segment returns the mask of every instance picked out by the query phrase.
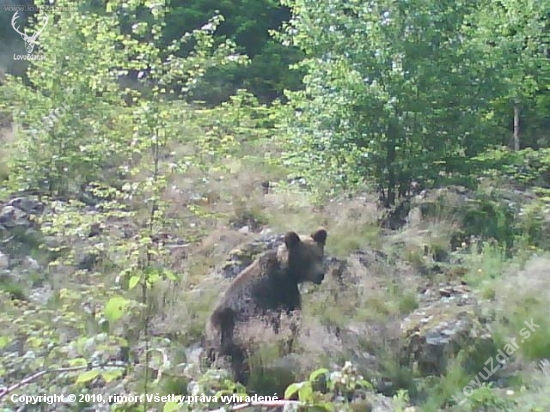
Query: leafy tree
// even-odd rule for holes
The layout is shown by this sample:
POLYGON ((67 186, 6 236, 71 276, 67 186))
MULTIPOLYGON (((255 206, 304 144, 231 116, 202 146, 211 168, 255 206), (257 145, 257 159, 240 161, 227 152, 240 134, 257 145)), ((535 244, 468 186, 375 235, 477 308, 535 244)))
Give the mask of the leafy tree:
POLYGON ((486 64, 490 64, 499 75, 492 78, 496 88, 495 105, 498 120, 505 118, 504 125, 513 129, 512 138, 505 142, 516 151, 523 147, 537 143, 527 140, 521 144, 520 134, 529 130, 521 123, 525 121, 535 123, 545 119, 547 123, 549 118, 545 111, 550 101, 550 34, 550 3, 527 0, 507 0, 505 1, 480 3, 479 12, 472 15, 472 25, 475 29, 470 34, 470 40, 478 45, 484 54, 486 64))
MULTIPOLYGON (((12 77, 3 89, 4 101, 9 104, 15 120, 27 126, 21 129, 11 167, 12 187, 19 189, 47 189, 50 195, 65 195, 72 189, 69 184, 79 184, 101 176, 107 163, 105 154, 110 152, 113 162, 121 151, 126 130, 118 124, 120 111, 115 108, 124 106, 117 82, 118 72, 111 68, 118 66, 119 70, 128 64, 123 53, 118 52, 113 46, 117 40, 117 22, 114 16, 106 16, 101 19, 90 18, 89 13, 58 13, 48 17, 58 23, 47 25, 41 37, 40 53, 46 59, 32 61, 27 72, 31 87, 26 87, 21 80, 12 77)), ((44 25, 44 14, 39 14, 36 26, 44 25)))
POLYGON ((304 50, 307 56, 303 64, 307 72, 304 91, 289 94, 298 116, 291 120, 299 126, 292 129, 290 161, 313 176, 330 174, 335 182, 345 186, 366 179, 373 181, 380 191, 384 203, 389 206, 406 193, 413 179, 428 184, 439 184, 444 177, 467 171, 468 158, 491 143, 487 129, 490 125, 479 121, 489 109, 489 100, 484 97, 489 76, 478 49, 468 46, 461 30, 466 18, 476 10, 470 3, 413 1, 408 3, 382 2, 289 0, 284 2, 292 8, 295 15, 288 27, 283 40, 304 50))
MULTIPOLYGON (((163 34, 156 45, 162 50, 183 34, 204 26, 216 14, 224 17, 213 36, 219 45, 228 39, 234 41, 238 46, 237 51, 250 56, 250 65, 233 64, 209 69, 206 77, 194 94, 199 99, 214 104, 224 101, 239 88, 247 88, 263 102, 271 102, 273 99, 283 97, 283 90, 287 88, 293 90, 301 88, 300 74, 289 70, 289 65, 294 63, 302 57, 300 52, 295 48, 283 46, 269 35, 270 29, 279 29, 282 23, 290 19, 290 10, 274 0, 250 1, 246 2, 232 1, 216 2, 201 0, 184 1, 173 0, 165 4, 166 21, 161 29, 163 34)), ((0 52, 5 51, 8 56, 12 55, 5 48, 19 37, 11 28, 10 21, 12 14, 3 12, 0 16, 0 52)), ((134 15, 135 19, 130 22, 126 13, 121 13, 120 19, 126 33, 131 32, 131 25, 136 22, 151 22, 152 16, 148 7, 140 7, 134 15)), ((105 2, 96 1, 80 4, 80 9, 101 12, 105 2)), ((177 54, 184 58, 190 50, 191 44, 179 49, 177 54)), ((32 13, 21 13, 21 24, 26 17, 37 15, 32 13)), ((130 71, 131 76, 137 76, 137 72, 130 71)), ((10 61, 8 65, 11 72, 13 63, 10 61)), ((8 1, 7 5, 16 4, 8 1)))
MULTIPOLYGON (((167 56, 161 49, 145 49, 143 44, 155 36, 159 41, 160 35, 154 30, 161 30, 163 23, 153 30, 147 22, 134 24, 132 33, 124 33, 119 24, 122 15, 127 17, 130 12, 125 8, 116 13, 112 9, 98 13, 84 9, 77 13, 58 12, 50 17, 57 25, 47 25, 42 37, 40 52, 47 58, 32 62, 28 70, 31 87, 26 87, 14 77, 2 90, 15 119, 29 126, 22 130, 23 137, 18 139, 16 155, 12 158, 13 184, 19 189, 48 188, 49 194, 65 195, 79 190, 81 184, 104 178, 104 172, 126 156, 132 130, 128 115, 140 118, 142 114, 123 109, 137 105, 134 89, 120 87, 119 78, 132 70, 143 73, 150 72, 142 81, 151 87, 153 94, 169 95, 169 84, 179 83, 184 93, 189 93, 197 79, 211 67, 223 66, 222 57, 233 53, 230 42, 215 47, 212 35, 220 19, 213 20, 210 26, 198 30, 194 36, 185 35, 167 50, 173 54, 184 43, 193 41, 195 49, 186 59, 167 56), (169 79, 156 78, 160 69, 169 71, 169 79), (160 58, 167 58, 170 65, 164 65, 160 58), (208 52, 213 56, 209 61, 208 52)), ((154 5, 150 8, 157 19, 161 12, 159 7, 154 5)), ((41 25, 45 16, 41 15, 36 25, 41 25)))
MULTIPOLYGON (((230 0, 219 2, 200 0, 171 0, 171 9, 167 13, 166 25, 163 29, 163 43, 167 44, 182 31, 192 30, 204 25, 216 11, 225 18, 214 34, 217 41, 232 40, 236 43, 238 51, 250 57, 250 64, 246 66, 238 65, 229 65, 222 68, 213 68, 208 72, 202 87, 195 91, 195 98, 215 104, 224 101, 239 88, 249 89, 261 102, 268 102, 281 96, 284 89, 296 89, 300 87, 300 74, 289 71, 289 65, 298 61, 301 55, 297 49, 283 46, 270 37, 269 30, 281 28, 282 23, 290 19, 290 12, 288 8, 280 5, 277 0, 247 1, 230 0)), ((187 52, 185 48, 179 51, 182 56, 187 52)))
MULTIPOLYGON (((14 149, 9 179, 12 189, 34 190, 44 195, 66 200, 55 204, 56 212, 44 215, 40 220, 42 231, 57 241, 43 245, 55 257, 48 267, 61 271, 63 267, 71 267, 72 288, 56 289, 52 307, 60 309, 60 315, 52 326, 47 322, 53 318, 54 309, 41 311, 34 307, 20 323, 9 323, 16 306, 7 304, 7 317, 0 318, 0 325, 10 324, 9 335, 0 337, 0 346, 5 346, 18 336, 32 336, 22 340, 22 350, 32 354, 34 361, 21 367, 22 360, 0 357, 0 370, 8 369, 7 379, 20 380, 37 370, 62 373, 63 385, 76 393, 87 393, 99 378, 109 383, 122 376, 130 351, 136 352, 144 368, 128 371, 131 377, 129 386, 133 391, 149 393, 157 365, 166 341, 151 337, 152 289, 162 281, 173 282, 178 278, 169 270, 167 249, 160 238, 166 228, 182 228, 181 220, 170 215, 162 198, 172 178, 186 172, 197 160, 192 152, 175 157, 170 145, 189 143, 193 138, 184 134, 189 108, 180 96, 172 96, 168 84, 178 84, 184 95, 189 92, 208 68, 236 61, 232 42, 215 45, 213 34, 220 20, 215 17, 204 27, 183 35, 165 50, 158 49, 166 4, 135 0, 128 2, 110 2, 103 10, 83 9, 77 14, 56 10, 48 17, 57 23, 46 27, 40 52, 47 58, 33 61, 29 67, 30 87, 11 76, 0 89, 6 106, 21 124, 14 149), (147 73, 142 80, 146 87, 129 89, 118 82, 130 69, 147 73), (120 23, 122 18, 133 20, 144 7, 150 8, 151 21, 136 23, 129 34, 120 23), (105 229, 114 222, 123 222, 135 228, 131 238, 105 229), (77 270, 79 255, 91 256, 96 263, 77 270), (191 52, 184 58, 174 55, 187 42, 194 43, 191 52), (116 184, 117 173, 124 173, 124 184, 116 184), (96 207, 83 213, 83 202, 96 207), (81 303, 95 309, 82 312, 81 303), (82 187, 86 187, 89 197, 82 197, 82 187), (105 368, 112 358, 120 362, 105 368), (56 118, 42 119, 52 113, 56 118), (146 348, 137 348, 139 341, 146 348)), ((78 1, 58 1, 59 7, 76 6, 78 1)), ((38 385, 32 391, 41 392, 38 385)))

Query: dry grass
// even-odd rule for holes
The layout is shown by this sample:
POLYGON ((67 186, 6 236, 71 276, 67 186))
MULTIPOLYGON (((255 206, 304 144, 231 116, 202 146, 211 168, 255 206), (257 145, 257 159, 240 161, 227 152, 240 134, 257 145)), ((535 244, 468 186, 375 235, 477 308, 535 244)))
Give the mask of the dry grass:
MULTIPOLYGON (((200 177, 201 185, 196 184, 199 176, 186 175, 173 182, 177 189, 167 192, 165 200, 169 200, 172 214, 183 216, 187 213, 184 206, 191 201, 189 193, 199 191, 204 196, 214 200, 203 203, 204 209, 215 217, 216 228, 205 230, 207 235, 187 248, 185 260, 179 263, 180 272, 185 277, 176 291, 167 288, 158 294, 166 304, 162 312, 166 321, 162 329, 168 332, 197 336, 218 296, 230 282, 214 275, 213 269, 225 260, 227 253, 241 244, 253 240, 255 235, 240 232, 229 227, 227 222, 244 210, 264 218, 277 234, 290 230, 306 234, 323 225, 328 231, 327 254, 348 257, 350 253, 365 249, 370 244, 382 247, 377 222, 381 215, 376 205, 375 197, 371 195, 358 195, 352 198, 338 199, 319 209, 306 192, 293 187, 287 188, 278 187, 266 196, 261 190, 262 175, 250 164, 229 164, 223 173, 219 171, 200 177)), ((298 364, 296 372, 311 370, 311 359, 343 359, 347 356, 364 359, 372 356, 358 342, 371 348, 377 346, 368 336, 391 340, 385 331, 391 320, 416 308, 416 290, 421 280, 411 266, 390 261, 382 255, 373 255, 350 257, 343 278, 344 286, 335 278, 329 278, 320 286, 304 285, 304 316, 300 344, 304 360, 303 371, 298 364), (363 324, 368 325, 369 334, 365 335, 363 324)), ((255 325, 258 332, 252 335, 262 336, 267 333, 262 325, 255 325)), ((201 219, 203 227, 210 224, 201 219)))
MULTIPOLYGON (((410 265, 390 261, 384 255, 374 253, 349 257, 349 253, 363 249, 378 236, 377 220, 380 215, 373 199, 365 195, 334 202, 321 209, 317 209, 307 194, 299 190, 277 190, 267 195, 253 189, 259 182, 246 171, 233 174, 222 184, 214 180, 204 183, 201 190, 220 194, 216 203, 209 205, 210 210, 235 213, 233 206, 244 198, 249 206, 265 216, 276 233, 291 230, 306 234, 319 226, 325 226, 330 234, 326 253, 348 256, 347 267, 341 277, 343 284, 335 277, 328 276, 322 285, 303 285, 303 305, 304 309, 296 356, 285 356, 274 343, 284 341, 284 333, 273 337, 263 324, 249 324, 246 336, 256 337, 252 345, 258 348, 257 373, 273 366, 304 378, 313 369, 329 363, 341 363, 348 359, 354 359, 370 368, 381 353, 388 360, 396 356, 390 348, 395 341, 399 329, 397 319, 416 307, 416 289, 422 280, 410 265), (227 191, 232 192, 233 199, 227 202, 227 191), (238 184, 244 175, 247 185, 238 184)), ((213 305, 230 281, 218 278, 213 271, 214 267, 223 262, 229 251, 255 238, 254 234, 243 233, 228 227, 222 220, 216 229, 186 249, 186 258, 180 265, 184 279, 176 290, 167 285, 157 291, 158 300, 164 302, 158 324, 163 333, 178 334, 189 343, 189 339, 198 341, 213 305)), ((189 183, 183 192, 192 188, 189 183)))
POLYGON ((177 336, 179 341, 185 345, 190 345, 195 344, 200 341, 207 320, 223 286, 224 282, 206 282, 200 287, 196 287, 192 288, 181 284, 175 285, 167 282, 162 285, 158 285, 155 290, 154 296, 158 304, 158 309, 154 321, 155 329, 160 336, 177 336))
POLYGON ((304 297, 304 313, 317 318, 325 325, 330 328, 338 327, 343 328, 355 322, 366 322, 373 325, 378 323, 383 324, 390 318, 400 315, 405 315, 417 307, 416 301, 417 289, 423 282, 412 267, 392 262, 383 256, 369 255, 357 255, 348 258, 346 267, 340 279, 334 278, 329 278, 320 286, 304 297))
POLYGON ((518 355, 522 356, 527 362, 550 357, 550 321, 548 317, 548 309, 550 305, 550 292, 548 286, 548 279, 550 279, 550 256, 535 256, 522 267, 518 265, 514 265, 506 271, 502 277, 496 281, 494 287, 495 293, 493 305, 496 311, 498 326, 497 332, 501 340, 505 341, 515 336, 521 343, 518 355), (525 322, 532 322, 540 326, 527 337, 521 335, 521 330, 526 328, 525 322))
POLYGON ((224 262, 229 252, 241 244, 248 241, 252 240, 253 236, 225 227, 221 227, 215 230, 196 243, 187 248, 185 260, 173 263, 178 267, 180 273, 184 276, 187 283, 191 285, 197 284, 207 279, 208 274, 217 266, 224 262))
POLYGON ((495 298, 502 305, 502 309, 508 308, 512 305, 517 306, 522 306, 527 302, 535 300, 542 306, 550 307, 550 289, 548 285, 550 277, 550 256, 535 256, 528 261, 523 268, 516 265, 508 269, 504 275, 499 281, 495 288, 495 298))
MULTIPOLYGON (((292 356, 283 353, 277 343, 288 339, 289 325, 283 326, 283 334, 275 335, 262 323, 250 323, 242 333, 253 338, 249 344, 259 349, 255 367, 257 377, 263 376, 261 370, 277 367, 299 380, 318 367, 340 364, 347 360, 355 361, 369 378, 402 373, 396 363, 401 343, 400 320, 415 309, 419 303, 418 290, 429 280, 418 271, 429 263, 434 249, 448 250, 450 241, 457 228, 456 216, 447 211, 461 200, 450 196, 448 208, 441 208, 429 219, 422 219, 416 214, 403 229, 383 237, 377 224, 382 215, 374 194, 357 194, 350 198, 334 199, 320 208, 306 191, 294 186, 277 186, 268 194, 263 194, 261 182, 265 180, 285 180, 285 171, 267 166, 260 152, 250 152, 248 158, 241 155, 217 161, 202 168, 191 168, 184 174, 172 174, 163 198, 167 208, 163 230, 186 241, 183 245, 173 248, 168 266, 182 277, 177 284, 167 281, 156 284, 150 295, 154 315, 152 333, 158 336, 176 337, 174 344, 188 346, 198 343, 215 302, 232 280, 223 279, 213 270, 225 260, 228 253, 243 243, 253 240, 256 234, 238 230, 240 226, 249 225, 252 233, 267 225, 279 234, 291 230, 306 234, 321 226, 328 230, 327 255, 347 258, 343 273, 328 275, 323 285, 303 285, 303 313, 297 350, 292 356), (253 219, 259 221, 257 229, 252 227, 253 219), (380 255, 370 248, 387 252, 380 255)), ((470 277, 479 274, 490 281, 498 317, 494 326, 504 339, 517 332, 524 321, 534 317, 542 326, 521 349, 524 360, 518 367, 527 367, 530 360, 550 356, 550 323, 547 319, 550 296, 548 281, 550 277, 550 257, 535 257, 524 267, 511 267, 504 274, 498 273, 504 264, 501 256, 487 254, 472 256, 470 277)), ((196 146, 188 142, 177 142, 170 149, 178 156, 201 155, 196 146)), ((3 177, 7 150, 0 148, 0 181, 3 177)), ((3 143, 13 141, 14 134, 11 130, 0 134, 3 143)), ((67 268, 62 276, 52 277, 53 281, 70 278, 71 268, 67 268)), ((201 135, 196 128, 186 131, 193 136, 201 135)), ((88 281, 99 282, 103 281, 90 276, 88 281)), ((289 377, 283 373, 278 384, 289 377)), ((167 170, 168 158, 163 163, 163 170, 167 170)), ((203 162, 212 161, 203 156, 203 162)), ((76 276, 71 282, 78 283, 76 276)))
POLYGON ((365 195, 349 199, 336 200, 322 208, 317 208, 310 194, 296 187, 285 187, 277 186, 269 194, 263 194, 261 181, 286 178, 280 171, 270 169, 266 163, 258 160, 262 157, 251 155, 245 160, 229 159, 222 161, 208 170, 190 170, 183 176, 174 176, 164 198, 169 204, 169 217, 196 221, 188 211, 189 206, 201 209, 200 224, 207 233, 218 225, 241 221, 243 227, 252 217, 259 221, 259 227, 268 226, 279 232, 291 230, 303 233, 310 233, 315 227, 324 226, 330 232, 329 251, 334 254, 342 256, 366 244, 376 243, 378 236, 377 220, 380 215, 374 197, 365 195))
POLYGON ((523 372, 524 380, 526 387, 517 394, 516 399, 518 406, 517 412, 527 412, 536 411, 535 407, 542 411, 550 410, 550 361, 547 359, 539 362, 533 362, 527 366, 523 372))

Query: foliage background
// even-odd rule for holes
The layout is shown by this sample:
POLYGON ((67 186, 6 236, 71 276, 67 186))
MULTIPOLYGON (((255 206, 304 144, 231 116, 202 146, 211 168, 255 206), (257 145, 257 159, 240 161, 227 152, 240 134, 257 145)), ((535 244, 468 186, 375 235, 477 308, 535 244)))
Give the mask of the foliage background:
MULTIPOLYGON (((48 58, 25 63, 13 59, 13 54, 25 54, 23 41, 10 28, 12 13, 0 10, 1 122, 0 174, 2 202, 0 260, 0 404, 7 410, 18 410, 8 395, 70 392, 82 394, 258 393, 286 395, 288 405, 316 410, 482 410, 540 411, 548 409, 548 279, 550 159, 550 2, 523 0, 469 2, 417 0, 407 2, 322 0, 193 2, 137 0, 81 3, 67 0, 55 2, 74 11, 48 10, 50 20, 35 49, 48 58), (329 257, 357 264, 345 280, 350 290, 329 281, 326 287, 306 294, 305 336, 291 368, 269 369, 272 362, 288 359, 269 344, 262 348, 249 387, 234 384, 224 372, 204 366, 197 355, 205 320, 223 284, 214 270, 236 246, 266 233, 261 229, 309 231, 319 224, 329 228, 329 257), (426 307, 425 293, 459 283, 472 289, 494 342, 480 347, 464 341, 444 374, 424 374, 400 358, 398 323, 426 307), (452 399, 483 366, 484 356, 515 334, 525 319, 536 319, 542 329, 520 349, 508 371, 477 388, 463 409, 452 399), (343 347, 335 336, 344 332, 352 336, 343 347), (361 253, 370 255, 368 268, 359 265, 361 253)), ((110 405, 115 410, 187 410, 170 402, 110 405)), ((45 13, 25 13, 25 31, 42 26, 45 13)), ((87 404, 54 406, 74 410, 98 410, 93 396, 87 404)), ((222 405, 211 402, 192 409, 214 410, 222 405)))

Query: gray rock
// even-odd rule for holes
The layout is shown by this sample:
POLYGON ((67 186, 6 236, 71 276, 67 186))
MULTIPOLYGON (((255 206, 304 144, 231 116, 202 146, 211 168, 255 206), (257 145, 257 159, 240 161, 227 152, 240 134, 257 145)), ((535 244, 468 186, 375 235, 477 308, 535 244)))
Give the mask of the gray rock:
POLYGON ((30 227, 30 221, 28 218, 28 214, 21 210, 11 205, 6 205, 0 213, 0 226, 6 229, 12 229, 17 226, 30 227))
POLYGON ((40 265, 39 264, 36 260, 29 256, 28 255, 25 259, 24 264, 25 268, 30 271, 37 271, 40 269, 40 265))
POLYGON ((403 355, 406 362, 414 366, 422 375, 440 375, 445 373, 447 366, 447 360, 457 354, 459 350, 469 347, 483 347, 488 348, 493 345, 493 340, 489 330, 481 315, 481 311, 477 303, 466 286, 462 285, 455 285, 427 291, 428 296, 421 302, 420 307, 403 320, 401 328, 405 338, 405 343, 403 347, 403 355))
POLYGON ((49 285, 43 285, 45 286, 34 288, 29 294, 28 299, 40 305, 45 306, 52 297, 53 297, 54 293, 52 289, 49 285))
POLYGON ((0 252, 0 270, 5 270, 9 268, 9 258, 4 253, 0 252))
POLYGON ((30 198, 26 197, 21 197, 17 198, 14 198, 6 205, 14 207, 28 214, 41 214, 44 210, 44 204, 35 199, 30 198))
POLYGON ((226 260, 216 271, 220 275, 225 278, 234 278, 243 270, 252 263, 257 256, 265 251, 272 250, 282 244, 284 240, 284 235, 279 235, 266 232, 258 238, 250 242, 246 243, 231 251, 226 260))

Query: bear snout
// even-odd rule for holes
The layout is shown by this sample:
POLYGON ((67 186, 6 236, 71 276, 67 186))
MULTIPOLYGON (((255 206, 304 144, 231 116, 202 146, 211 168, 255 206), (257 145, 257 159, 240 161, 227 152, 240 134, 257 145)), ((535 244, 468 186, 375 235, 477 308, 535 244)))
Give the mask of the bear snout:
POLYGON ((318 285, 319 285, 323 282, 325 275, 324 271, 320 271, 322 272, 318 272, 315 276, 313 282, 314 283, 318 285))

